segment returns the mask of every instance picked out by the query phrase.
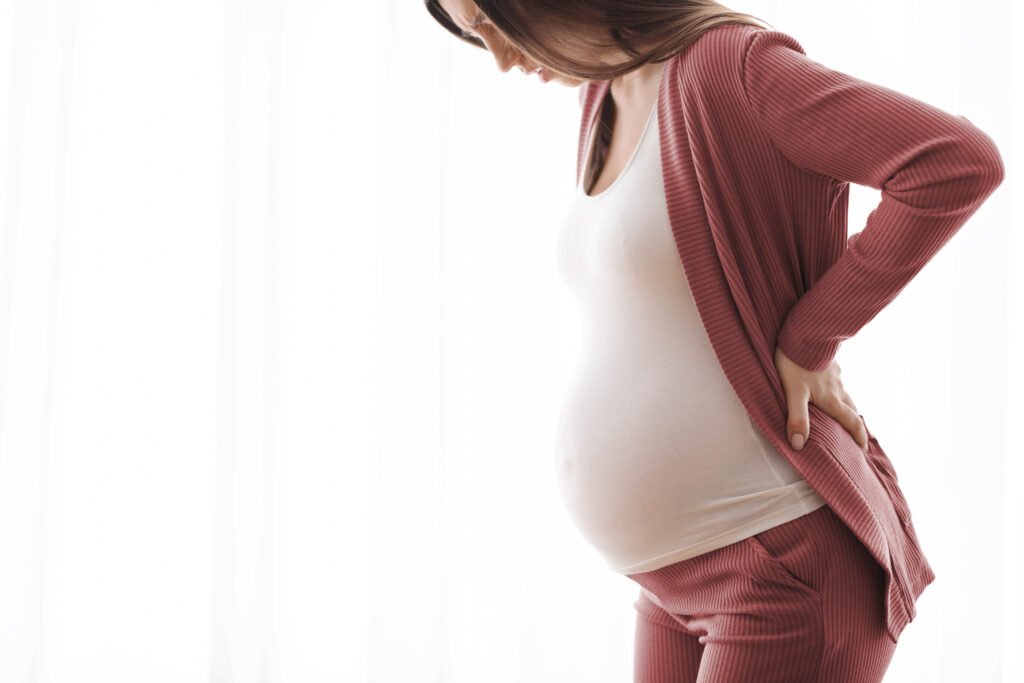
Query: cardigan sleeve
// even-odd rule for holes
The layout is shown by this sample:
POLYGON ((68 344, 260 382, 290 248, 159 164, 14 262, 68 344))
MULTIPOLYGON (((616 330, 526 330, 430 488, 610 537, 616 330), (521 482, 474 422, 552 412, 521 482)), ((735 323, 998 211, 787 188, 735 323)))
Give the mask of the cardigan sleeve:
POLYGON ((849 240, 845 251, 791 307, 780 329, 776 342, 785 354, 802 367, 819 372, 829 366, 842 341, 852 336, 883 309, 971 216, 1004 179, 1004 165, 994 141, 962 116, 955 116, 912 97, 829 68, 809 58, 795 39, 779 30, 757 30, 746 40, 740 81, 755 118, 783 157, 802 170, 881 190, 881 201, 871 212, 862 231, 849 240))

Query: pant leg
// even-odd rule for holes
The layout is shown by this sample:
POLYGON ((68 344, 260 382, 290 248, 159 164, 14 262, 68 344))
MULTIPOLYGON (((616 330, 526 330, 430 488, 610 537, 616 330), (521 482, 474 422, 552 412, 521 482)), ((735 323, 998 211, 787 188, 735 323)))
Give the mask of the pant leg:
POLYGON ((700 683, 808 683, 880 682, 896 647, 886 635, 883 615, 884 573, 860 542, 827 505, 808 514, 725 547, 653 571, 628 575, 646 589, 653 603, 666 612, 704 647, 696 680, 700 683))
POLYGON ((704 646, 698 639, 697 635, 687 632, 675 618, 648 598, 642 588, 639 597, 635 603, 636 617, 634 652, 634 683, 694 683, 697 679, 704 646))
POLYGON ((886 633, 884 607, 885 573, 859 540, 830 508, 826 505, 809 514, 785 524, 767 530, 752 537, 769 555, 769 560, 777 564, 797 581, 808 586, 820 596, 823 618, 824 650, 817 680, 840 683, 881 682, 896 648, 886 633))

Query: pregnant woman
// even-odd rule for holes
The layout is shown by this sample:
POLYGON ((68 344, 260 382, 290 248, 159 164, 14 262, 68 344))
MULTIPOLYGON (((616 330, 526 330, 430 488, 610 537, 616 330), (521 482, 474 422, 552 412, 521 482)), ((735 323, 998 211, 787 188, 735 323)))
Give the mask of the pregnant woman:
POLYGON ((915 600, 936 577, 923 553, 893 466, 840 381, 837 348, 873 318, 943 246, 1003 180, 1003 161, 991 139, 967 120, 905 95, 829 68, 808 57, 796 39, 710 0, 547 2, 534 0, 426 0, 431 15, 463 41, 491 52, 502 72, 514 67, 580 89, 581 116, 574 201, 557 238, 558 265, 564 281, 580 304, 588 336, 559 418, 555 471, 571 519, 613 569, 638 583, 634 681, 647 683, 881 682, 902 629, 916 616, 915 600), (860 232, 847 238, 847 201, 850 182, 879 189, 883 197, 860 232))

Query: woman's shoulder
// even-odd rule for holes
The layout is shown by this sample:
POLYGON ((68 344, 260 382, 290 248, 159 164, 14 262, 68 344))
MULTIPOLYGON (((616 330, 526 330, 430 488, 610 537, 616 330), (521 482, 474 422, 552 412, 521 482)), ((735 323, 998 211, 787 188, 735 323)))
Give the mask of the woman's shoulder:
MULTIPOLYGON (((682 78, 696 82, 704 78, 721 78, 724 72, 731 72, 739 76, 748 52, 754 44, 781 43, 804 54, 803 46, 789 34, 773 29, 742 23, 729 23, 717 25, 705 30, 695 39, 669 58, 665 67, 684 74, 682 78)), ((600 88, 604 81, 590 80, 578 85, 578 101, 581 109, 585 108, 592 91, 600 88)))
POLYGON ((739 106, 737 101, 743 98, 745 73, 752 57, 763 63, 791 51, 806 56, 804 49, 794 37, 782 31, 748 24, 723 24, 709 29, 678 54, 673 56, 669 65, 670 75, 689 96, 709 102, 716 101, 727 107, 739 106))
POLYGON ((803 48, 793 36, 778 30, 747 24, 734 23, 715 26, 703 32, 699 38, 674 57, 691 68, 694 73, 706 72, 705 66, 720 67, 727 64, 742 64, 750 48, 757 43, 765 43, 780 42, 793 49, 804 52, 803 48))

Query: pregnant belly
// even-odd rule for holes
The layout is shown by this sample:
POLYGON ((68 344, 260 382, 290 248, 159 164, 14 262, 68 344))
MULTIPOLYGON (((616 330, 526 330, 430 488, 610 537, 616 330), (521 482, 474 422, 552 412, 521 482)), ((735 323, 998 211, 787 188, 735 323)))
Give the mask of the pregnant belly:
POLYGON ((570 516, 585 536, 601 548, 625 543, 642 544, 667 532, 663 527, 706 518, 717 509, 732 505, 738 500, 793 481, 797 476, 790 470, 790 481, 781 481, 778 469, 772 469, 743 407, 718 366, 694 368, 683 359, 620 370, 612 363, 597 361, 580 367, 563 397, 556 436, 555 463, 559 490, 570 516))

